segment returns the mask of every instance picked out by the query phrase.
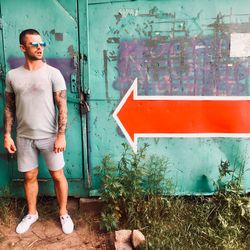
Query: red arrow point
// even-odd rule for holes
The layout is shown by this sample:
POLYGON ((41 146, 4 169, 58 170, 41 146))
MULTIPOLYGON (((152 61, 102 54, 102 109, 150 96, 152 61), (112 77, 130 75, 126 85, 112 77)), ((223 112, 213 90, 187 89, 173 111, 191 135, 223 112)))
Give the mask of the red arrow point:
POLYGON ((135 152, 137 151, 137 139, 135 136, 135 132, 133 124, 134 124, 133 121, 136 114, 134 109, 133 107, 135 102, 134 100, 134 96, 137 96, 137 77, 123 98, 113 114, 114 119, 115 119, 123 133, 135 152))
POLYGON ((126 101, 122 107, 121 108, 117 115, 124 128, 127 132, 130 138, 133 142, 134 144, 134 125, 133 127, 134 121, 134 105, 135 103, 133 98, 134 94, 134 89, 130 94, 126 100, 126 101))

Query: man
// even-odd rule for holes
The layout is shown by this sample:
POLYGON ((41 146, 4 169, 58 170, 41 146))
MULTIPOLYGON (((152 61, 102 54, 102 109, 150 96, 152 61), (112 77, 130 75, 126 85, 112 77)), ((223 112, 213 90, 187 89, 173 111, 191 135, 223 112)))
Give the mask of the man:
POLYGON ((40 152, 43 156, 54 182, 56 194, 59 206, 60 219, 63 232, 67 234, 73 232, 74 225, 66 209, 68 193, 68 184, 63 171, 64 164, 63 152, 66 147, 65 135, 67 120, 67 111, 66 88, 65 82, 63 77, 59 70, 46 64, 43 60, 43 55, 45 44, 42 40, 39 32, 33 29, 28 29, 21 32, 19 38, 21 51, 25 54, 25 65, 11 70, 7 73, 5 97, 6 101, 4 113, 4 147, 9 153, 14 154, 17 150, 18 170, 24 173, 24 186, 28 208, 28 213, 18 225, 16 229, 16 233, 23 233, 27 231, 33 223, 38 220, 38 213, 36 208, 38 189, 38 155, 40 152), (15 117, 17 122, 17 131, 16 146, 11 136, 12 127, 15 117), (56 109, 56 104, 58 111, 58 120, 56 109))

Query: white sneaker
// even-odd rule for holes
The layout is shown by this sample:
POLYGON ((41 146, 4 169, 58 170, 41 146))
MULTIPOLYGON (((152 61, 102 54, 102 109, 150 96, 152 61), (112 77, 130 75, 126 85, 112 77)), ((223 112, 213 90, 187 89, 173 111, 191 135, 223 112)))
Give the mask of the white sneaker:
POLYGON ((62 224, 62 229, 65 234, 69 234, 73 232, 74 226, 73 222, 71 218, 68 214, 64 214, 66 215, 60 216, 61 226, 62 224))
POLYGON ((21 234, 27 232, 31 225, 37 221, 39 217, 37 211, 36 214, 32 215, 34 214, 27 214, 18 225, 16 229, 16 233, 21 234))

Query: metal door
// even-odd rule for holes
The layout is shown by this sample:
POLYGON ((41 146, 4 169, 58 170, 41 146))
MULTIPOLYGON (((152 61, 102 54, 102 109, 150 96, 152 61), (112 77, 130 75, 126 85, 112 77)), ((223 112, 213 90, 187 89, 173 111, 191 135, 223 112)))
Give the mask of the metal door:
MULTIPOLYGON (((0 82, 1 86, 0 91, 0 113, 3 114, 4 106, 4 85, 3 85, 5 72, 4 67, 4 60, 3 45, 2 41, 3 41, 2 27, 1 16, 1 4, 0 6, 0 82)), ((0 184, 0 188, 7 186, 8 186, 10 173, 8 164, 7 157, 8 157, 3 147, 3 143, 1 143, 0 144, 0 161, 1 173, 0 184)), ((3 132, 4 128, 3 127, 3 120, 2 122, 3 115, 1 116, 0 135, 0 141, 2 142, 3 140, 3 132)))
MULTIPOLYGON (((83 149, 86 143, 85 132, 85 114, 83 114, 80 103, 82 99, 83 95, 81 91, 83 87, 80 80, 80 72, 81 62, 79 55, 78 14, 78 4, 76 0, 70 1, 63 0, 53 1, 45 1, 39 0, 35 1, 29 0, 23 0, 19 1, 13 0, 1 0, 3 44, 4 58, 1 56, 1 63, 6 66, 6 72, 11 69, 23 64, 24 61, 23 56, 19 48, 19 34, 23 29, 33 28, 38 30, 48 45, 45 50, 45 59, 47 63, 59 69, 62 73, 66 81, 68 92, 67 96, 68 100, 68 125, 66 137, 67 141, 67 148, 65 154, 65 173, 69 183, 69 195, 80 196, 86 196, 87 190, 84 179, 88 180, 88 176, 84 174, 84 162, 86 162, 86 156, 83 149)), ((39 174, 40 190, 43 194, 54 195, 53 184, 52 180, 42 158, 39 161, 39 174)), ((17 170, 15 155, 13 159, 9 159, 8 164, 12 172, 13 193, 16 195, 22 195, 23 189, 18 187, 23 183, 23 176, 17 170)))

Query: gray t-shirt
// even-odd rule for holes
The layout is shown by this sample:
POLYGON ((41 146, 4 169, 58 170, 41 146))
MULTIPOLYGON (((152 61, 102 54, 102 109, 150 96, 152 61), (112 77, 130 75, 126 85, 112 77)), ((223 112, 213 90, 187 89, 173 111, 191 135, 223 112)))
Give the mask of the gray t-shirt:
POLYGON ((45 63, 42 67, 33 71, 29 71, 22 66, 11 70, 7 73, 6 80, 6 92, 10 92, 15 94, 16 111, 17 129, 17 136, 33 139, 43 139, 48 138, 57 133, 57 116, 53 96, 53 92, 62 90, 66 90, 66 86, 64 78, 59 70, 45 63))

